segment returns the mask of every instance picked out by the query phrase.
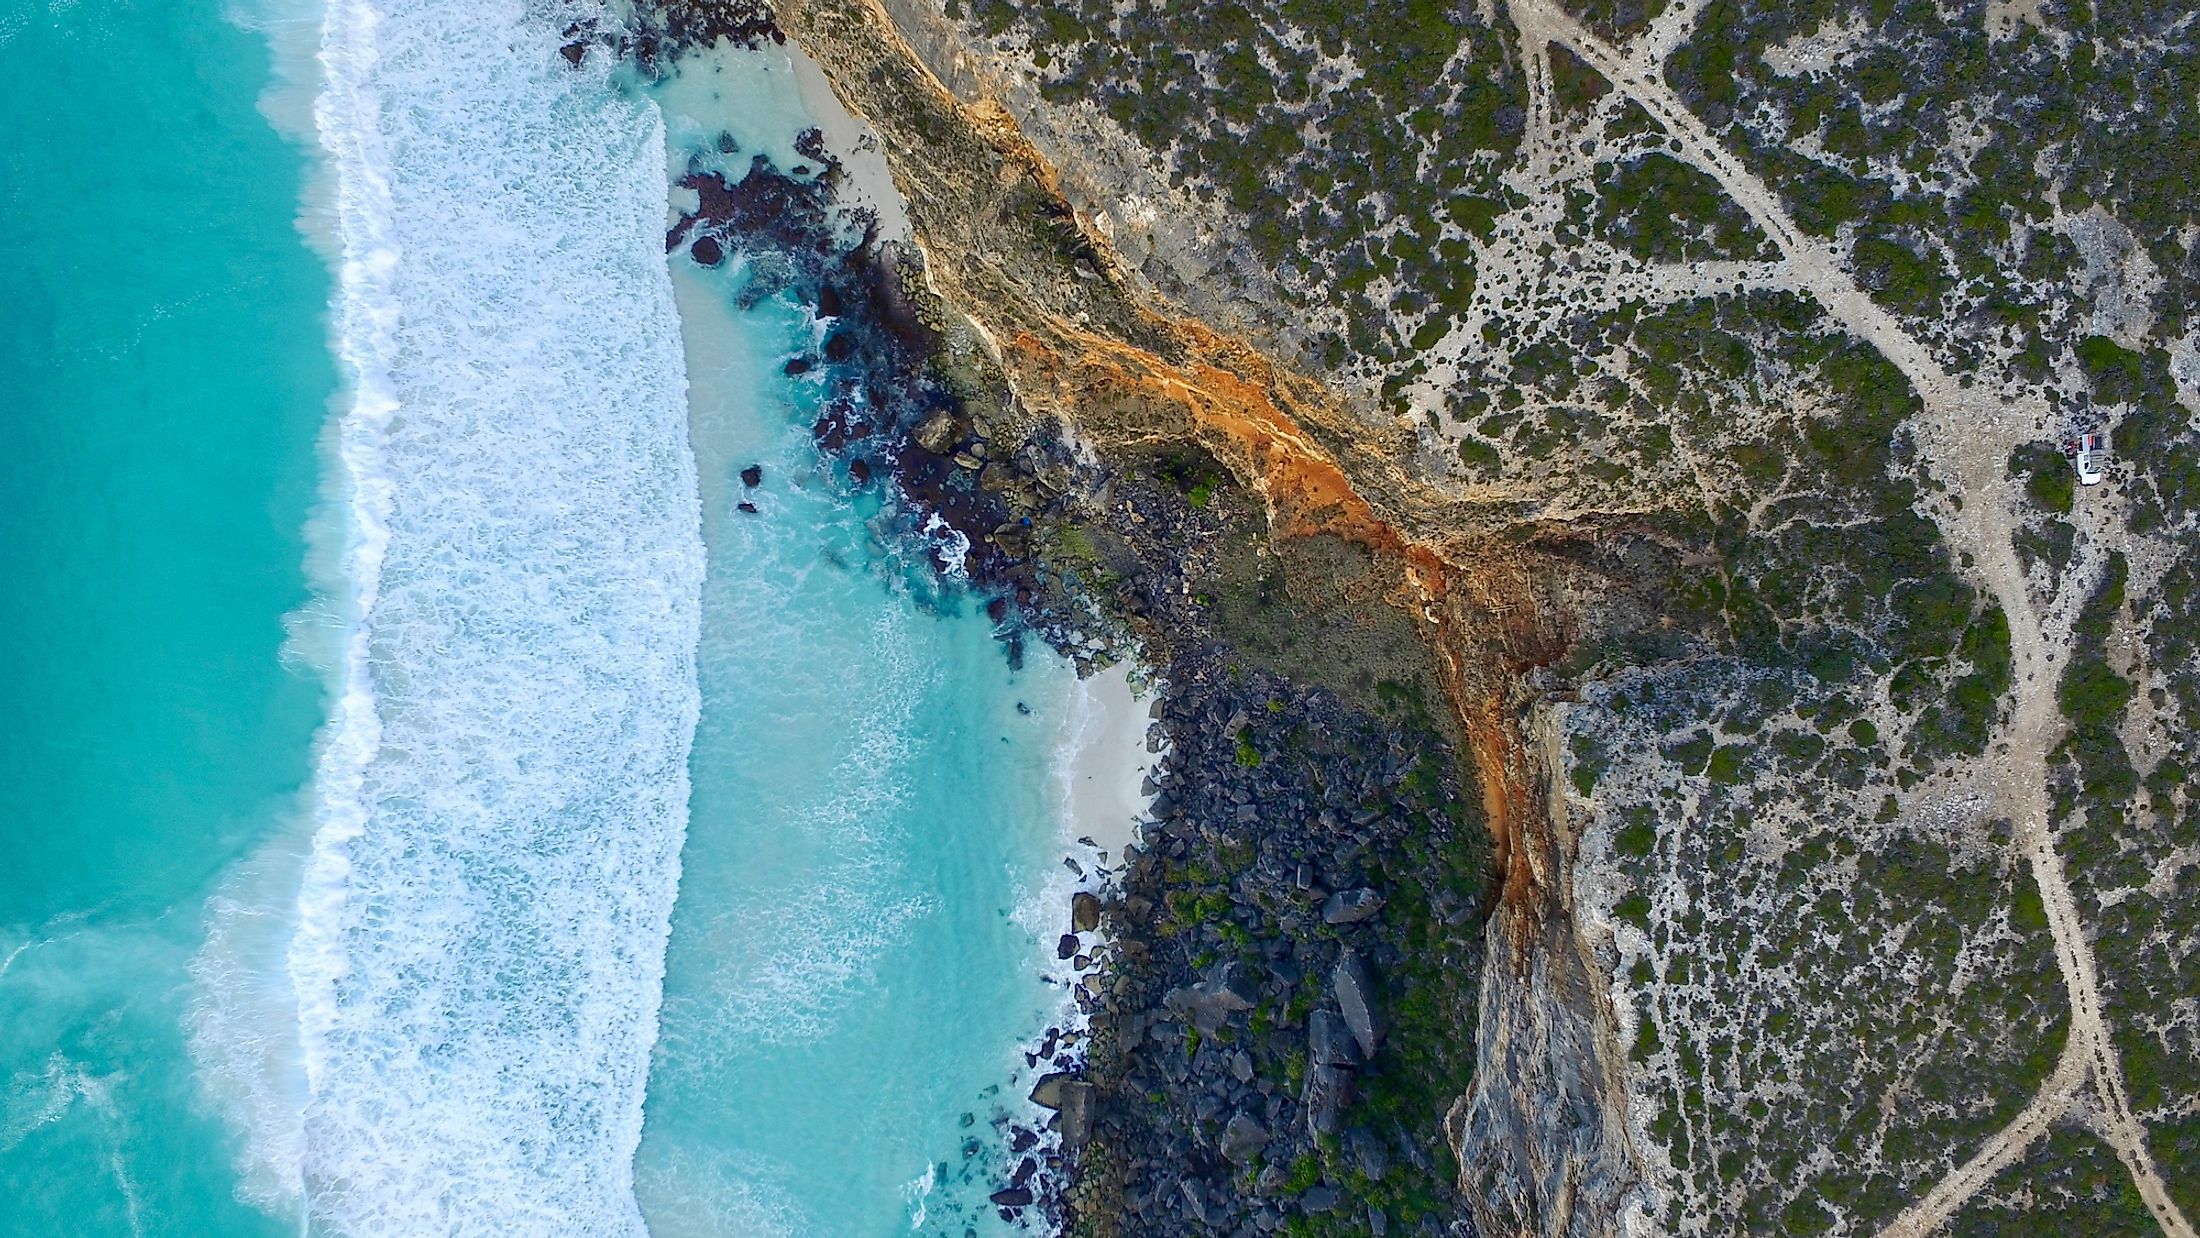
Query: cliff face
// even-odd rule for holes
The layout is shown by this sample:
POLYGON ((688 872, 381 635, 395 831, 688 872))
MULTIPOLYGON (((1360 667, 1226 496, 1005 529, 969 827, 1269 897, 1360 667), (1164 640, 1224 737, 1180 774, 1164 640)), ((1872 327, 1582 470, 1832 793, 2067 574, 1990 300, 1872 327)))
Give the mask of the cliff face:
POLYGON ((1608 985, 1575 931, 1567 891, 1568 838, 1551 793, 1557 742, 1530 733, 1544 670, 1565 656, 1576 634, 1572 593, 1593 573, 1583 531, 1521 522, 1501 501, 1466 505, 1418 485, 1399 464, 1410 446, 1398 430, 1371 425, 1333 392, 1164 303, 1065 202, 1054 166, 1031 142, 935 25, 922 32, 922 58, 883 7, 846 0, 782 0, 780 26, 822 65, 845 106, 874 126, 907 205, 933 291, 988 344, 986 362, 1026 414, 1059 417, 1102 453, 1186 443, 1204 449, 1264 499, 1275 543, 1334 535, 1367 550, 1380 603, 1408 612, 1427 642, 1474 764, 1494 852, 1474 1091, 1452 1110, 1462 1183, 1483 1233, 1608 1233, 1642 1179, 1628 1133, 1608 985))
POLYGON ((1642 1201, 1644 1177, 1624 1110, 1624 1054, 1608 1000, 1609 984, 1576 921, 1565 879, 1574 841, 1562 817, 1551 816, 1552 790, 1544 780, 1559 764, 1554 728, 1539 714, 1537 753, 1520 757, 1521 776, 1534 781, 1517 800, 1522 810, 1540 812, 1532 826, 1522 820, 1508 876, 1522 883, 1501 902, 1490 925, 1492 948, 1482 976, 1477 1083, 1449 1118, 1462 1166, 1463 1188, 1476 1202, 1481 1231, 1490 1234, 1598 1235, 1619 1232, 1642 1201))

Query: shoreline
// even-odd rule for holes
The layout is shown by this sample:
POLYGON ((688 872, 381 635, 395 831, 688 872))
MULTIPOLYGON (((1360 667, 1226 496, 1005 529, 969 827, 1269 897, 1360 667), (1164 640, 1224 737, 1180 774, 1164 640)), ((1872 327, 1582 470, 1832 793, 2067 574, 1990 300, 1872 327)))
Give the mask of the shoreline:
POLYGON ((1162 685, 1150 684, 1143 695, 1132 686, 1134 668, 1127 661, 1081 676, 1065 657, 1065 668, 1074 676, 1063 698, 1052 777, 1061 864, 1019 905, 1018 919, 1032 934, 1040 978, 1059 993, 1042 1029, 1016 1048, 1021 1063, 1008 1073, 1011 1086, 1023 1091, 1022 1109, 1005 1117, 1004 1144, 1015 1167, 989 1199, 1006 1221, 1032 1208, 1048 1224, 1060 1224, 1072 1180, 1068 1162, 1090 1137, 1096 1106, 1088 1078, 1094 1019, 1103 1003, 1101 985, 1113 972, 1116 932, 1101 907, 1117 899, 1129 870, 1129 851, 1152 804, 1152 773, 1162 759, 1145 742, 1162 685))
POLYGON ((1070 841, 1091 851, 1102 869, 1119 876, 1127 863, 1127 849, 1136 842, 1139 820, 1150 808, 1153 796, 1144 789, 1161 756, 1147 748, 1147 735, 1162 688, 1150 684, 1142 694, 1132 684, 1133 667, 1126 661, 1079 678, 1072 686, 1064 720, 1064 759, 1056 775, 1070 841))

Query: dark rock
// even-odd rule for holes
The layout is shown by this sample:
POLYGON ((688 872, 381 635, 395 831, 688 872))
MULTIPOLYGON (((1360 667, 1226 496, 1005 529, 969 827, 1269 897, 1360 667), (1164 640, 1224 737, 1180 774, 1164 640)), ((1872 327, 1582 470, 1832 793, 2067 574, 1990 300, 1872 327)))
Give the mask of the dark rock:
POLYGON ((844 362, 854 355, 857 345, 857 341, 853 333, 842 332, 836 333, 827 340, 824 351, 826 358, 833 362, 844 362))
POLYGON ((1027 1187, 1013 1186, 996 1191, 989 1196, 992 1203, 1003 1208, 1020 1208, 1029 1206, 1034 1200, 1033 1194, 1027 1187))
POLYGON ((763 473, 761 465, 752 463, 741 470, 740 477, 746 487, 755 488, 761 484, 763 473))
POLYGON ((1042 1108, 1054 1111, 1062 1110, 1064 1091, 1067 1085, 1080 1081, 1073 1072, 1051 1072, 1044 1075, 1036 1082, 1029 1095, 1030 1100, 1042 1108))
POLYGON ((1325 922, 1331 925, 1341 925, 1361 922, 1375 916, 1385 903, 1385 899, 1371 888, 1361 887, 1332 893, 1322 906, 1322 915, 1325 922))
POLYGON ((1313 1064, 1350 1067, 1359 1065, 1363 1059, 1356 1041, 1340 1014, 1326 1009, 1312 1011, 1308 1020, 1308 1045, 1309 1059, 1313 1064))
POLYGON ((1348 948, 1343 951, 1331 974, 1334 995, 1345 1022, 1359 1046, 1363 1061, 1372 1059, 1379 1044, 1382 1030, 1373 987, 1365 965, 1357 951, 1348 948))
POLYGON ((1080 942, 1078 937, 1074 932, 1060 936, 1057 946, 1057 960, 1069 960, 1079 952, 1080 942))
POLYGON ((749 514, 756 514, 759 510, 756 505, 752 502, 744 500, 735 504, 738 511, 749 514))
POLYGON ((1096 1104, 1096 1089, 1088 1082, 1073 1080, 1063 1084, 1060 1095, 1061 1102, 1059 1127, 1064 1149, 1072 1154, 1082 1149, 1090 1138, 1096 1104))
POLYGON ((797 357, 787 361, 783 367, 783 372, 790 376, 798 376, 808 372, 813 366, 813 362, 807 358, 797 357))
POLYGON ((1185 1178, 1180 1181, 1180 1194, 1183 1199, 1186 1215, 1204 1227, 1213 1223, 1209 1210, 1205 1189, 1199 1179, 1185 1178))
POLYGON ((1071 908, 1073 929, 1079 933, 1095 931, 1098 927, 1102 911, 1100 899, 1090 892, 1079 891, 1073 894, 1071 908))
POLYGON ((1388 1152, 1381 1138, 1365 1128, 1355 1128, 1346 1137, 1346 1147, 1363 1174, 1371 1180, 1381 1181, 1389 1167, 1388 1152))
POLYGON ((1219 1143, 1219 1150, 1222 1156, 1234 1164, 1249 1164, 1269 1142, 1269 1136, 1262 1124, 1245 1114, 1241 1113, 1232 1117, 1223 1130, 1219 1143))
POLYGON ((1221 1028, 1230 1015, 1252 1009, 1258 998, 1257 988, 1240 976, 1234 960, 1212 967, 1202 982, 1172 990, 1164 998, 1165 1007, 1188 1021, 1204 1035, 1211 1035, 1221 1028))
POLYGON ((1341 1199, 1340 1193, 1335 1187, 1324 1184, 1312 1187, 1302 1194, 1299 1201, 1303 1210, 1309 1213, 1327 1213, 1335 1210, 1341 1199))
POLYGON ((725 255, 722 243, 714 237, 706 235, 697 238, 690 247, 690 255, 695 262, 704 267, 718 267, 724 260, 725 255))
POLYGON ((859 458, 850 461, 849 466, 850 477, 858 485, 867 484, 872 475, 872 469, 867 461, 859 458))
POLYGON ((1348 1069, 1331 1065, 1317 1065, 1309 1068, 1305 1080, 1302 1097, 1309 1133, 1316 1135, 1335 1134, 1338 1129, 1340 1113, 1350 1100, 1352 1075, 1348 1069))

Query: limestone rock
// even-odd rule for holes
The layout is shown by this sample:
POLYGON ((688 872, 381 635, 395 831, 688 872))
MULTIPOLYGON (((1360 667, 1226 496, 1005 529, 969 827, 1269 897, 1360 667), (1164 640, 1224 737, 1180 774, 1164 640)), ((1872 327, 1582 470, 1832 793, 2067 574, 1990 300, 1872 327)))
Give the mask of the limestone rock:
POLYGON ((916 442, 926 450, 936 454, 945 454, 954 443, 956 436, 955 422, 951 413, 941 410, 933 414, 918 426, 913 436, 916 442))
POLYGON ((1538 923, 1523 911, 1508 911, 1494 928, 1493 938, 1529 964, 1487 968, 1476 1043, 1477 1061, 1472 1088, 1447 1117, 1446 1125, 1459 1159, 1462 1184, 1482 1233, 1528 1232, 1553 1238, 1602 1238, 1619 1232, 1618 1218, 1641 1204, 1646 1174, 1634 1154, 1624 1103, 1623 1055, 1610 1010, 1598 995, 1605 984, 1565 915, 1550 915, 1538 923))

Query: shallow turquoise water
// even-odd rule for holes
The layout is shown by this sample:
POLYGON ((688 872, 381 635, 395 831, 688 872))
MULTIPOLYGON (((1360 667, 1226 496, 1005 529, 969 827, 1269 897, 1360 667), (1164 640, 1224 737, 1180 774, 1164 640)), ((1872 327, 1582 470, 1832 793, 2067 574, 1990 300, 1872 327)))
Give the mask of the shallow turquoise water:
POLYGON ((742 277, 678 273, 710 568, 705 591, 702 693, 690 824, 636 1184, 654 1235, 856 1235, 1001 1229, 983 1197, 1006 1179, 993 1117, 1020 1110, 1029 1079, 1018 1046, 1042 1031, 1059 992, 1039 982, 1039 933, 1065 917, 1057 757, 1071 672, 1043 654, 1012 674, 983 614, 964 601, 922 606, 865 526, 873 502, 851 504, 824 472, 805 428, 817 402, 814 382, 782 378, 778 363, 810 342, 810 318, 778 299, 739 314, 726 310, 742 277), (764 485, 751 492, 736 474, 759 462, 764 485))
POLYGON ((228 1135, 199 1103, 182 1030, 187 963, 201 938, 205 902, 224 868, 293 818, 321 705, 317 681, 282 665, 283 616, 307 601, 302 532, 316 489, 315 445, 335 379, 323 328, 329 276, 294 228, 306 159, 254 110, 270 67, 264 40, 227 22, 214 0, 53 5, 7 0, 0 16, 0 440, 0 808, 0 1178, 0 1234, 256 1233, 277 1227, 234 1199, 228 1135))
MULTIPOLYGON (((325 42, 318 13, 293 15, 284 73, 324 51, 322 150, 288 144, 257 108, 272 79, 268 43, 212 0, 154 4, 0 4, 0 526, 0 1035, 0 1234, 587 1233, 858 1235, 1000 1229, 983 1200, 1005 1168, 993 1118, 1029 1114, 1021 1044, 1056 1014, 1060 993, 1040 976, 1067 905, 1061 755, 1072 677, 1043 653, 1012 674, 980 611, 912 581, 870 528, 876 498, 852 501, 828 481, 805 432, 817 390, 778 371, 815 325, 778 299, 735 312, 738 275, 664 267, 665 140, 656 108, 602 70, 569 71, 548 28, 520 0, 335 0, 325 42), (299 215, 347 265, 341 285, 299 236, 299 215), (756 461, 767 478, 749 497, 736 473, 756 461)), ((674 158, 723 127, 777 150, 809 119, 783 71, 756 61, 670 119, 674 158)))

